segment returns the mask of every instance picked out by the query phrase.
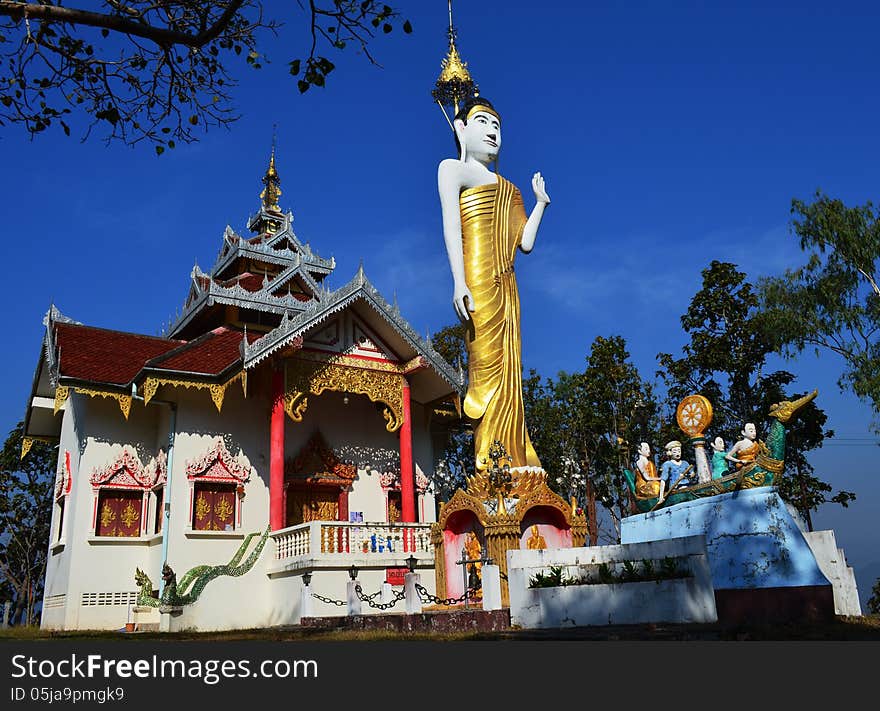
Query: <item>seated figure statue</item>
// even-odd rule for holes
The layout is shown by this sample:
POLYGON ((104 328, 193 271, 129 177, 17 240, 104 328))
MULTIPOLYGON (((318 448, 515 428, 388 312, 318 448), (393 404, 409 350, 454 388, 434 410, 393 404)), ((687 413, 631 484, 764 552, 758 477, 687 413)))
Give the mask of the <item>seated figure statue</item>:
POLYGON ((541 535, 537 524, 533 524, 531 527, 531 534, 526 543, 526 546, 528 550, 547 549, 545 538, 541 535))
POLYGON ((468 560, 473 562, 468 563, 468 588, 474 591, 473 597, 478 598, 482 596, 481 584, 482 552, 482 548, 477 534, 472 530, 467 533, 464 545, 468 560))
POLYGON ((728 471, 728 462, 726 458, 727 454, 724 439, 718 435, 711 444, 713 450, 713 454, 711 463, 712 475, 712 479, 720 479, 728 471))
POLYGON ((651 451, 650 446, 646 441, 639 444, 635 475, 635 494, 637 498, 649 498, 662 497, 664 492, 665 484, 663 477, 657 474, 655 465, 651 458, 651 451))
POLYGON ((689 486, 696 483, 695 478, 687 476, 694 468, 682 459, 682 446, 679 441, 675 440, 668 442, 665 448, 668 459, 663 464, 661 468, 661 476, 664 480, 666 486, 666 490, 670 492, 674 489, 689 486))
POLYGON ((754 423, 746 423, 741 431, 742 438, 735 443, 725 457, 727 461, 731 464, 733 469, 739 470, 745 465, 754 462, 758 454, 757 431, 754 423))

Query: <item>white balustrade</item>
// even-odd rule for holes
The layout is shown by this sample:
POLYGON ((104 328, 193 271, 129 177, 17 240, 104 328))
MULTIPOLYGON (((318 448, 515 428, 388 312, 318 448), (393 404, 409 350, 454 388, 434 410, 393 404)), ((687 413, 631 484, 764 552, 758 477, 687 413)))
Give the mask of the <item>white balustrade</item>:
POLYGON ((383 558, 406 556, 410 553, 434 553, 430 538, 430 523, 358 523, 327 521, 313 521, 280 530, 271 534, 276 544, 275 559, 280 560, 304 556, 344 554, 383 558))

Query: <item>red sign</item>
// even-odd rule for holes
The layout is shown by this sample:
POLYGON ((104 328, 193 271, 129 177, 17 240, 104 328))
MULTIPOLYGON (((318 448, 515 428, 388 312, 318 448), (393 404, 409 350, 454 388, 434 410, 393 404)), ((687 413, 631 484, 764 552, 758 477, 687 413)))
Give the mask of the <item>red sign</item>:
POLYGON ((386 569, 386 581, 392 585, 399 585, 401 586, 405 584, 405 576, 408 571, 408 569, 404 567, 400 568, 390 568, 386 569))

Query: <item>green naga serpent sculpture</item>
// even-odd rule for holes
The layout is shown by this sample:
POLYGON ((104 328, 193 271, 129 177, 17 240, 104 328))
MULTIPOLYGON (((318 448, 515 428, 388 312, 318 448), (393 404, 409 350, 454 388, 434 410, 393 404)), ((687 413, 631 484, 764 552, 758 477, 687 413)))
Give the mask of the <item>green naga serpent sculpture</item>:
POLYGON ((771 486, 783 475, 784 467, 786 425, 799 409, 817 397, 818 391, 814 391, 794 401, 785 401, 772 405, 768 412, 772 422, 766 442, 758 442, 759 450, 755 460, 737 471, 707 482, 686 487, 676 488, 662 499, 658 497, 640 498, 636 496, 635 475, 630 469, 624 469, 624 476, 635 501, 638 512, 642 513, 697 499, 742 489, 771 486))
POLYGON ((140 568, 136 569, 135 580, 139 588, 137 603, 140 606, 155 607, 179 607, 194 603, 209 582, 221 576, 239 577, 251 569, 259 557, 266 543, 270 530, 268 526, 262 535, 258 532, 248 534, 231 560, 226 565, 199 565, 186 572, 178 583, 174 572, 167 563, 163 566, 162 577, 165 585, 160 599, 153 596, 153 586, 151 580, 140 568), (243 563, 241 561, 251 542, 257 536, 261 536, 254 549, 243 563))

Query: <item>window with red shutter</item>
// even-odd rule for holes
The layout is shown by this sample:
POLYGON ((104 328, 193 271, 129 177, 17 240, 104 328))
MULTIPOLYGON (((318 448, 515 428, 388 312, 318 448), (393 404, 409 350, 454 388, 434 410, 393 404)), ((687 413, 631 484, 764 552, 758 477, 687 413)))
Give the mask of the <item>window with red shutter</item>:
POLYGON ((164 500, 164 487, 159 487, 154 490, 155 509, 154 516, 154 525, 153 530, 156 534, 161 533, 164 516, 163 506, 164 500))
POLYGON ((208 483, 196 483, 194 489, 193 521, 192 526, 194 530, 207 530, 222 531, 235 529, 235 485, 208 483))
POLYGON ((104 489, 99 493, 96 532, 96 536, 129 537, 136 537, 140 535, 142 502, 143 492, 122 490, 104 489))

